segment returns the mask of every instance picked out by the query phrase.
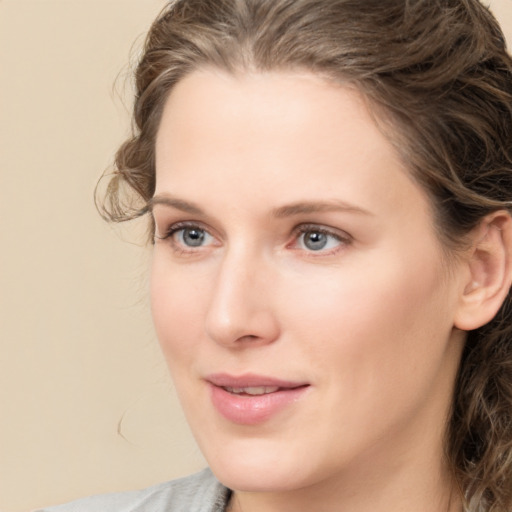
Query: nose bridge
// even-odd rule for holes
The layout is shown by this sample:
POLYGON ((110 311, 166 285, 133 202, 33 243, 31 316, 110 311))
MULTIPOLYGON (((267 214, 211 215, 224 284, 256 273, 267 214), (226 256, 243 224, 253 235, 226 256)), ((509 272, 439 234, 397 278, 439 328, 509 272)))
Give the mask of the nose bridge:
POLYGON ((206 330, 208 335, 218 343, 226 345, 247 341, 263 343, 272 341, 278 336, 278 324, 271 303, 270 297, 271 291, 270 266, 262 254, 247 245, 241 245, 227 249, 220 265, 206 318, 206 330))

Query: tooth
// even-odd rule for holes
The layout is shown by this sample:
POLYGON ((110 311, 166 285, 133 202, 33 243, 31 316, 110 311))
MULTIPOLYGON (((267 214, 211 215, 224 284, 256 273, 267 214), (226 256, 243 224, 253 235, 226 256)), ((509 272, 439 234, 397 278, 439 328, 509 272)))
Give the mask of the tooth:
POLYGON ((280 388, 277 386, 255 386, 251 387, 239 388, 227 387, 225 388, 227 391, 236 394, 242 394, 242 393, 250 395, 261 395, 271 393, 276 391, 280 388))
POLYGON ((274 392, 278 390, 278 387, 274 386, 270 387, 265 387, 261 386, 263 387, 251 387, 245 388, 245 393, 252 395, 260 395, 274 392))

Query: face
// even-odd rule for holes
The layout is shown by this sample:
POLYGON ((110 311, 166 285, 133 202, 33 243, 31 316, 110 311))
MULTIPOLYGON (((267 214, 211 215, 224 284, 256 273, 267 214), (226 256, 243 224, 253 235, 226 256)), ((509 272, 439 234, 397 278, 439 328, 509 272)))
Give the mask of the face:
POLYGON ((415 459, 431 465, 442 458, 442 437, 462 342, 452 325, 461 284, 455 263, 449 271, 434 226, 427 196, 411 178, 356 90, 328 83, 313 75, 294 73, 250 74, 234 77, 218 71, 195 71, 176 86, 166 104, 156 143, 156 192, 152 202, 156 228, 152 268, 152 308, 157 334, 189 422, 204 455, 219 479, 231 488, 252 491, 292 490, 340 480, 359 471, 385 471, 391 460, 396 467, 415 459))

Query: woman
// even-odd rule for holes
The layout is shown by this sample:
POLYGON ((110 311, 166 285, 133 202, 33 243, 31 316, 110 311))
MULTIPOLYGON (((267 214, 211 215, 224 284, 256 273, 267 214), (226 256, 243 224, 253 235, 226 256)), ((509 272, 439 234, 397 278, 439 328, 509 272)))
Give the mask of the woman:
POLYGON ((489 11, 476 0, 179 0, 170 4, 152 26, 136 74, 135 133, 119 150, 102 211, 107 219, 120 222, 148 213, 153 247, 151 298, 156 331, 189 422, 211 471, 142 491, 91 498, 50 510, 253 511, 508 511, 512 509, 512 345, 509 290, 512 282, 512 62, 505 50, 503 35, 489 11))

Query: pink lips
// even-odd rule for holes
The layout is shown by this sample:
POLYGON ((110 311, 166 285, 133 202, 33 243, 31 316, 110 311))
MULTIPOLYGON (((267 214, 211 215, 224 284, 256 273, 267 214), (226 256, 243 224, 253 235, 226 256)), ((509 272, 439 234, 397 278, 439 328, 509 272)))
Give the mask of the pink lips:
POLYGON ((263 422, 300 399, 309 387, 308 383, 285 381, 268 377, 251 374, 247 374, 237 377, 226 374, 214 374, 206 378, 210 388, 212 403, 221 415, 233 423, 244 425, 255 425, 263 422))

